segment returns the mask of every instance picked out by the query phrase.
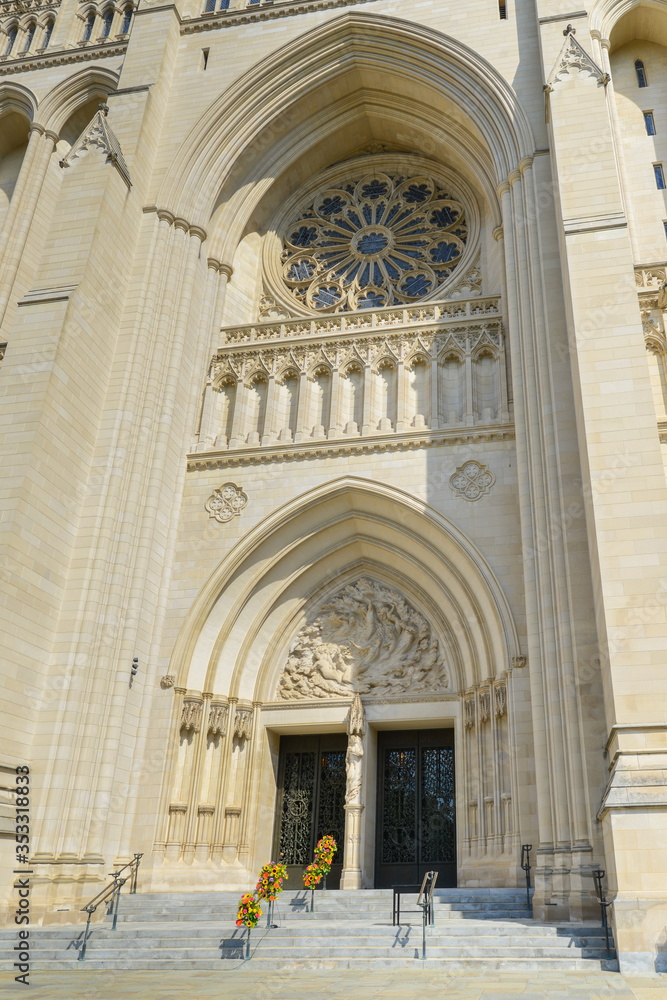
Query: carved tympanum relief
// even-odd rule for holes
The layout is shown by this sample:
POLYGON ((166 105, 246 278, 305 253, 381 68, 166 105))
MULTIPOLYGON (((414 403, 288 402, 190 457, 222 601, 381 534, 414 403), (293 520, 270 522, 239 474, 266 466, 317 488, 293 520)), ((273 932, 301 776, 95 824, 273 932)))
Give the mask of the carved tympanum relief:
POLYGON ((277 698, 283 700, 347 697, 354 693, 376 696, 399 696, 407 692, 438 691, 449 687, 448 671, 436 639, 428 622, 397 593, 368 578, 363 578, 346 586, 322 607, 314 618, 299 631, 289 653, 287 662, 278 685, 277 698))

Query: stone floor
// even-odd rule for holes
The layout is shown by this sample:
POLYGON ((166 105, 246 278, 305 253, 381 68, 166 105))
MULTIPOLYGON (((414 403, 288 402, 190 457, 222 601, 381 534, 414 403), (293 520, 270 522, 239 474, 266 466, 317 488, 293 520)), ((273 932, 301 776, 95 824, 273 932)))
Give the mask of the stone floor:
MULTIPOLYGON (((249 966, 239 966, 238 970, 226 972, 170 972, 166 983, 164 974, 153 972, 123 972, 91 971, 35 973, 30 976, 30 984, 44 1000, 237 1000, 242 996, 274 1000, 312 1000, 317 997, 343 1000, 432 1000, 557 1000, 602 1000, 607 997, 622 1000, 667 1000, 667 975, 647 977, 623 976, 617 973, 591 972, 520 974, 509 972, 490 972, 482 974, 435 972, 420 969, 386 972, 329 971, 254 973, 249 966)), ((21 995, 22 985, 15 983, 10 973, 0 973, 0 997, 21 995)))

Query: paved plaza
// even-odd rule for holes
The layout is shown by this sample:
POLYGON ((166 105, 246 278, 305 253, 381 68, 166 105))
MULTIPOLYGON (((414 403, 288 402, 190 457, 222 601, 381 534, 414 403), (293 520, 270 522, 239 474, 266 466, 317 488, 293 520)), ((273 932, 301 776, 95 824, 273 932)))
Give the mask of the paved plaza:
MULTIPOLYGON (((167 975, 156 972, 118 972, 90 971, 39 973, 32 975, 30 985, 44 1000, 226 1000, 243 996, 281 1000, 311 1000, 315 997, 366 1000, 381 998, 388 1000, 419 1000, 438 997, 444 1000, 504 1000, 509 997, 524 1000, 602 1000, 607 997, 622 1000, 667 1000, 667 975, 644 977, 601 972, 541 973, 486 972, 482 973, 431 971, 424 969, 372 972, 312 970, 296 972, 254 973, 250 967, 240 966, 237 970, 225 972, 171 972, 167 975)), ((9 973, 0 973, 0 997, 16 995, 22 989, 9 973)))

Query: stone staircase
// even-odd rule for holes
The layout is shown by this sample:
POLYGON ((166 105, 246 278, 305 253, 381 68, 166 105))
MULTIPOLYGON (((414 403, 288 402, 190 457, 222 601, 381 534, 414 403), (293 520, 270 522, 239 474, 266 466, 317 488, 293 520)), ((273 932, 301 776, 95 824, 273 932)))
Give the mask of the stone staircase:
MULTIPOLYGON (((178 970, 281 969, 374 969, 422 967, 422 919, 414 896, 401 897, 401 926, 392 926, 392 890, 316 891, 312 913, 310 891, 285 891, 276 905, 273 930, 266 927, 266 910, 250 937, 250 962, 244 963, 248 931, 234 926, 239 892, 219 892, 122 895, 117 931, 111 931, 111 917, 92 925, 85 962, 77 962, 84 926, 31 928, 31 969, 178 970)), ((442 889, 435 892, 435 926, 427 928, 427 968, 531 970, 618 970, 617 961, 607 958, 603 933, 598 924, 541 924, 532 920, 523 891, 506 889, 442 889)), ((0 930, 0 953, 9 956, 17 935, 13 929, 0 930)), ((11 960, 0 960, 0 970, 11 970, 11 960)))

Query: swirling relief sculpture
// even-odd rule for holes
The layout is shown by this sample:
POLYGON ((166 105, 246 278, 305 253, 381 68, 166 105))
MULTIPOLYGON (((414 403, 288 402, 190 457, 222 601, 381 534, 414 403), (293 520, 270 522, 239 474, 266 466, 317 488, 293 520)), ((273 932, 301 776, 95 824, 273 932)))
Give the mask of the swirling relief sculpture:
POLYGON ((283 700, 348 697, 355 693, 383 697, 446 689, 449 685, 447 670, 436 639, 427 621, 398 594, 369 579, 363 578, 345 587, 322 607, 314 620, 300 630, 290 650, 287 662, 278 685, 277 698, 283 700))
POLYGON ((449 277, 463 254, 468 233, 462 201, 442 189, 431 176, 396 177, 374 171, 344 186, 320 192, 311 205, 286 228, 283 235, 282 272, 285 285, 301 304, 320 312, 338 312, 410 303, 430 295, 449 277))

